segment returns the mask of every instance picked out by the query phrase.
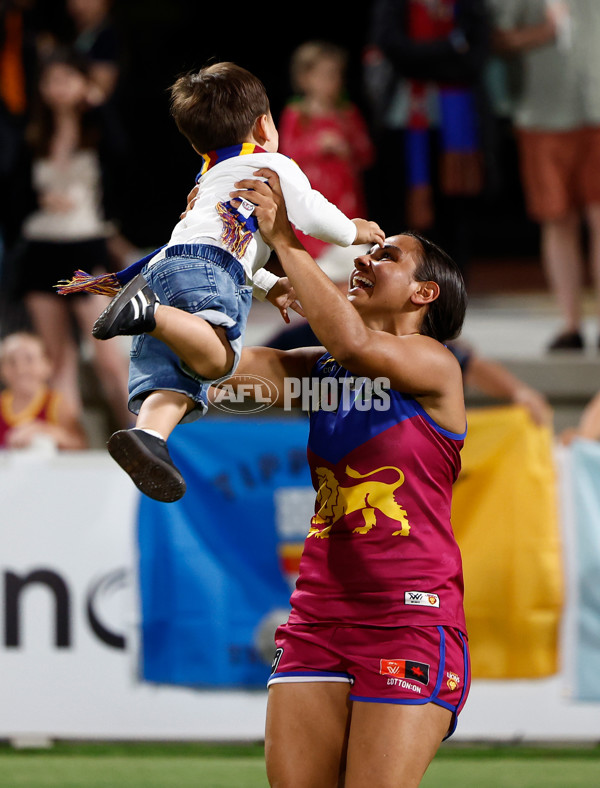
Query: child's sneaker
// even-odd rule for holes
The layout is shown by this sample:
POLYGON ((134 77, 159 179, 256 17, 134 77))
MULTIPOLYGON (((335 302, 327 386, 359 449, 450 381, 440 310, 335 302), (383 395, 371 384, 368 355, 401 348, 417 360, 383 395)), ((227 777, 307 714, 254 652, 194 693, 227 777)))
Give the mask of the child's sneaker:
POLYGON ((105 340, 118 335, 137 335, 154 330, 156 323, 154 315, 159 299, 150 287, 142 274, 138 274, 116 295, 95 322, 92 331, 93 336, 97 339, 105 340))
POLYGON ((129 475, 140 491, 152 499, 164 502, 172 502, 181 498, 186 490, 186 484, 181 474, 173 463, 164 440, 140 429, 120 430, 111 436, 108 442, 108 450, 112 457, 129 475))

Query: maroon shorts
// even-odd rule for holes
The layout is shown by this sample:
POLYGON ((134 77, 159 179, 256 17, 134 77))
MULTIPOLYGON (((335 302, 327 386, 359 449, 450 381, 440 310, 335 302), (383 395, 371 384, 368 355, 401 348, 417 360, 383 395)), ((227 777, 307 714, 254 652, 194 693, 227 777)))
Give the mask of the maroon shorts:
POLYGON ((345 682, 351 685, 350 699, 355 701, 415 705, 433 702, 451 711, 454 715, 447 737, 454 732, 458 715, 465 703, 470 685, 470 665, 467 638, 459 630, 441 626, 423 627, 409 626, 394 628, 285 624, 278 628, 275 638, 277 649, 268 685, 289 682, 345 682))

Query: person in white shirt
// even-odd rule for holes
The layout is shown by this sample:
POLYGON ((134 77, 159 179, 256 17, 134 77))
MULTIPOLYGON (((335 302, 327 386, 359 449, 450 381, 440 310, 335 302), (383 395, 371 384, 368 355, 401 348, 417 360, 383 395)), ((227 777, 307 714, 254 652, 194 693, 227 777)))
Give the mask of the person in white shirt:
POLYGON ((236 183, 267 167, 279 174, 291 222, 304 233, 338 245, 383 243, 384 233, 377 224, 360 218, 350 219, 312 187, 307 178, 292 160, 278 152, 278 136, 263 83, 251 73, 231 62, 221 62, 179 78, 171 88, 171 112, 180 131, 186 136, 204 163, 197 179, 198 192, 192 209, 179 220, 167 245, 157 252, 115 297, 99 317, 92 332, 98 340, 121 335, 135 335, 131 350, 129 385, 129 408, 138 415, 135 428, 114 433, 107 444, 110 455, 124 468, 139 489, 153 499, 171 502, 185 494, 185 481, 170 457, 165 441, 178 423, 194 420, 206 411, 208 384, 234 372, 240 357, 252 294, 269 298, 287 319, 287 307, 302 311, 286 278, 279 278, 264 269, 272 251, 259 234, 251 203, 230 198, 236 183), (198 317, 188 340, 200 351, 202 358, 191 370, 170 349, 151 335, 156 325, 154 315, 158 303, 172 307, 168 319, 178 322, 189 312, 198 317))

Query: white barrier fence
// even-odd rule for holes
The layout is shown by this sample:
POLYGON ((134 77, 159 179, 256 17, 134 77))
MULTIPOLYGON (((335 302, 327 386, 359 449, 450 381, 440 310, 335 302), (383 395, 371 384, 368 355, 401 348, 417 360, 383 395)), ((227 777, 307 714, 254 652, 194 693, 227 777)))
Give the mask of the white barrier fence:
MULTIPOLYGON (((137 618, 135 530, 137 495, 129 480, 102 451, 48 456, 25 453, 0 453, 0 612, 0 739, 69 738, 81 739, 260 740, 263 735, 266 692, 217 692, 150 685, 138 681, 136 667, 136 622, 137 618)), ((600 703, 574 703, 569 697, 569 683, 573 668, 569 650, 572 597, 570 592, 564 619, 563 666, 559 675, 539 681, 475 681, 454 739, 551 740, 600 740, 600 703)), ((572 553, 568 490, 562 490, 566 557, 572 553)), ((567 452, 558 461, 568 463, 567 452)))

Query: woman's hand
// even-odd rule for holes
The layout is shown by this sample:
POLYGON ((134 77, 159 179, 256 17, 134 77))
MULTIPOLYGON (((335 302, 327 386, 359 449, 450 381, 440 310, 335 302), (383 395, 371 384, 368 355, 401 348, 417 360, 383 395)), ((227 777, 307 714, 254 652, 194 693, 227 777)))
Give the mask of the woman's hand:
POLYGON ((180 219, 183 219, 192 208, 196 200, 200 186, 196 185, 189 193, 187 197, 187 203, 186 208, 180 215, 180 219))
POLYGON ((302 247, 289 221, 278 174, 266 167, 253 172, 255 176, 263 178, 267 180, 247 179, 235 183, 236 191, 231 192, 230 196, 234 199, 245 200, 255 205, 254 215, 257 219, 261 234, 266 242, 273 248, 280 244, 302 247))

